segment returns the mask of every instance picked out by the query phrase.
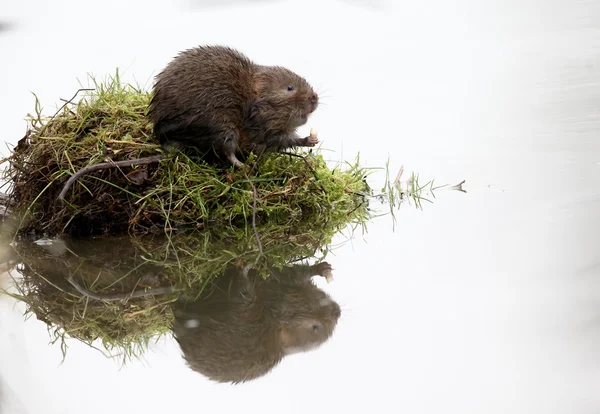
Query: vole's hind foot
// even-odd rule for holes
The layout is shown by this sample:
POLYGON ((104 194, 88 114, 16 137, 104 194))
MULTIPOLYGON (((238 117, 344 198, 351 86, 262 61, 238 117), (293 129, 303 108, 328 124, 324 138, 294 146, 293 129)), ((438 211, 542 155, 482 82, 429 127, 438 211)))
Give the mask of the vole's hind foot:
POLYGON ((227 154, 227 158, 228 160, 235 168, 240 169, 244 167, 244 164, 240 161, 237 158, 234 152, 231 152, 227 154))

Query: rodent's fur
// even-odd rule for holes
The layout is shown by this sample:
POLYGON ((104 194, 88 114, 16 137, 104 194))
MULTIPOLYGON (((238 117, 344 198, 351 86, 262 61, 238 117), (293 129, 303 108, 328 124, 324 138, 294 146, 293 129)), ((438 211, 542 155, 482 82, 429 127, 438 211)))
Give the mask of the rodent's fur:
POLYGON ((315 146, 319 140, 310 136, 301 139, 296 133, 296 128, 306 123, 308 116, 318 107, 318 96, 306 80, 288 69, 278 66, 268 66, 258 65, 241 53, 231 48, 222 46, 205 46, 186 50, 175 57, 157 77, 149 112, 154 128, 154 134, 162 144, 173 143, 186 147, 193 146, 206 153, 211 151, 238 167, 243 166, 235 155, 239 149, 260 153, 271 151, 278 151, 298 146, 315 146))
POLYGON ((341 313, 339 305, 312 283, 311 276, 323 275, 332 268, 326 263, 311 266, 300 265, 274 270, 266 281, 260 275, 250 272, 246 277, 242 269, 231 267, 216 280, 214 288, 202 294, 198 300, 188 302, 182 298, 174 307, 175 319, 173 333, 190 368, 217 382, 239 383, 253 380, 268 373, 288 354, 314 349, 329 339, 333 332, 341 313))
MULTIPOLYGON (((318 106, 319 97, 306 80, 288 69, 278 66, 257 65, 240 52, 226 46, 202 46, 182 52, 171 61, 157 77, 148 113, 154 125, 154 134, 164 148, 173 147, 180 149, 195 147, 208 159, 213 154, 239 168, 243 166, 235 154, 240 150, 251 151, 258 154, 301 146, 312 147, 319 143, 315 136, 299 137, 296 133, 296 128, 306 123, 308 117, 318 106)), ((58 198, 62 203, 70 186, 81 176, 91 172, 110 168, 157 163, 163 156, 159 155, 139 159, 102 163, 82 168, 66 182, 58 198)))

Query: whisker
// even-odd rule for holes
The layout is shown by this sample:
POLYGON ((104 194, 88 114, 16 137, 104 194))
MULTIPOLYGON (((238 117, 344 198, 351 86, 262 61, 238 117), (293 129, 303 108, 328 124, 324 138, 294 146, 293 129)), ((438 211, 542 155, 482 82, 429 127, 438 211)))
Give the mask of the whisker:
POLYGON ((324 90, 318 89, 320 90, 316 90, 316 93, 320 96, 327 96, 330 92, 329 90, 323 89, 324 90))

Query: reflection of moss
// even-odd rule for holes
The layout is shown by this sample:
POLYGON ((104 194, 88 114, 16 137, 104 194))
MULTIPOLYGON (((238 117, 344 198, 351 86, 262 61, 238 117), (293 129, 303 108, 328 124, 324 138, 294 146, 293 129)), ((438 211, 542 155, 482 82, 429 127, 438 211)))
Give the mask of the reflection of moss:
MULTIPOLYGON (((68 104, 51 119, 41 117, 38 103, 28 134, 14 150, 4 177, 13 183, 12 196, 18 212, 29 212, 20 229, 56 234, 64 232, 72 234, 112 234, 123 231, 142 233, 158 229, 181 226, 204 227, 209 224, 239 225, 248 221, 252 214, 253 192, 242 171, 221 165, 217 167, 206 164, 197 157, 180 153, 164 154, 152 135, 152 125, 145 114, 150 97, 149 93, 121 83, 118 75, 103 83, 96 83, 94 92, 90 92, 77 104, 68 104), (66 194, 66 208, 56 198, 68 177, 83 167, 110 159, 114 161, 126 160, 160 153, 168 157, 158 164, 131 168, 102 170, 81 177, 66 194)), ((279 154, 264 155, 258 161, 253 154, 246 161, 249 170, 248 176, 257 188, 257 218, 292 228, 307 222, 333 232, 349 223, 364 222, 368 216, 364 195, 371 192, 364 180, 367 172, 356 163, 343 170, 330 170, 321 155, 312 153, 303 158, 279 154)))
POLYGON ((149 235, 132 238, 126 236, 95 239, 68 239, 53 241, 52 247, 21 242, 15 246, 22 278, 16 279, 17 294, 12 295, 27 304, 27 311, 46 323, 57 340, 61 340, 66 352, 66 336, 91 344, 98 339, 111 354, 120 353, 126 358, 141 354, 150 339, 169 333, 173 318, 171 305, 181 293, 191 293, 194 297, 204 290, 214 278, 220 276, 228 265, 243 266, 250 263, 264 274, 267 268, 279 268, 288 263, 316 256, 321 247, 331 240, 317 229, 296 231, 275 226, 258 226, 264 253, 259 256, 256 239, 251 228, 214 228, 210 231, 200 231, 168 237, 164 235, 149 235), (173 286, 173 293, 130 298, 130 292, 151 291, 173 286), (95 295, 119 296, 118 300, 99 300, 83 295, 69 281, 71 277, 77 285, 95 295))
POLYGON ((65 336, 75 338, 90 345, 98 339, 109 353, 122 353, 125 358, 141 354, 150 339, 169 332, 172 319, 171 303, 178 295, 150 296, 123 301, 99 301, 83 296, 66 280, 71 276, 81 285, 91 291, 101 293, 128 292, 138 289, 170 283, 159 267, 143 260, 133 245, 128 248, 115 240, 111 245, 103 243, 94 245, 92 240, 69 243, 67 251, 59 257, 47 252, 43 247, 30 243, 19 243, 16 248, 19 257, 21 277, 16 279, 15 284, 18 294, 13 296, 27 304, 27 313, 32 314, 47 324, 55 339, 62 341, 63 352, 66 352, 65 336))

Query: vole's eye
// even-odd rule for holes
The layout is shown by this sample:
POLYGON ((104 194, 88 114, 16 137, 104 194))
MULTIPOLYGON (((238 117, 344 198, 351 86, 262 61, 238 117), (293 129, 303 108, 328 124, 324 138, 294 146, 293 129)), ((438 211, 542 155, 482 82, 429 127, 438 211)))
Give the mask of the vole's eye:
POLYGON ((287 87, 287 91, 289 91, 290 92, 295 90, 295 86, 291 84, 290 83, 287 87))
POLYGON ((317 332, 319 330, 319 326, 317 324, 313 324, 315 325, 312 325, 312 328, 313 332, 317 332))

